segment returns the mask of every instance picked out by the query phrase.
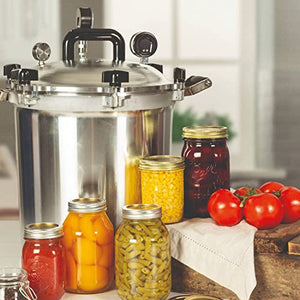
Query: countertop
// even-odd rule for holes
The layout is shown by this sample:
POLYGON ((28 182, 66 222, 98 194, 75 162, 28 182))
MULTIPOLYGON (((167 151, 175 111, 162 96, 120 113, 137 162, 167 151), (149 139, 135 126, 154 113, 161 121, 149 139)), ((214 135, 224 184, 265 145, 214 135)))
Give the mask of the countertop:
MULTIPOLYGON (((23 243, 23 237, 22 239, 21 229, 19 221, 13 220, 1 220, 0 223, 0 268, 5 267, 20 267, 21 263, 21 251, 23 243)), ((116 300, 120 299, 117 294, 115 290, 112 290, 107 292, 98 294, 88 295, 78 295, 66 293, 61 300, 69 299, 80 300, 116 300)), ((169 297, 172 297, 180 294, 175 293, 171 293, 169 297)))

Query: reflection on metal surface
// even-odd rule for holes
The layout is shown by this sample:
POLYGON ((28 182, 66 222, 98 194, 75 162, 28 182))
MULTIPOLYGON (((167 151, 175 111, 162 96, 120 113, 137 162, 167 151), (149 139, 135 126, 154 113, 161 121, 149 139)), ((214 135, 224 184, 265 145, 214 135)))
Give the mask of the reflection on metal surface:
POLYGON ((86 197, 95 197, 107 200, 108 215, 116 227, 121 221, 121 209, 125 203, 139 202, 140 197, 136 191, 139 185, 138 178, 137 162, 138 158, 145 155, 164 154, 169 153, 171 127, 171 107, 167 107, 153 110, 122 112, 65 113, 48 112, 16 107, 15 111, 17 123, 18 162, 20 179, 20 192, 22 207, 22 220, 23 224, 45 221, 61 223, 67 214, 67 202, 75 198, 86 197))
POLYGON ((139 157, 132 157, 134 158, 129 158, 126 160, 125 175, 125 204, 127 205, 132 204, 136 204, 141 203, 141 190, 140 175, 138 165, 139 167, 139 157))

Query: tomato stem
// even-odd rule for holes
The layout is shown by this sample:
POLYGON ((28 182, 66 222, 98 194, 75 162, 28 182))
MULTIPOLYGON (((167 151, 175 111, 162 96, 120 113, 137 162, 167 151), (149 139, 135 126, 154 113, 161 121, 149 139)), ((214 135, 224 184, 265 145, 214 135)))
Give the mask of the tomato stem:
POLYGON ((240 196, 241 200, 240 207, 243 208, 245 204, 249 197, 245 196, 240 196))

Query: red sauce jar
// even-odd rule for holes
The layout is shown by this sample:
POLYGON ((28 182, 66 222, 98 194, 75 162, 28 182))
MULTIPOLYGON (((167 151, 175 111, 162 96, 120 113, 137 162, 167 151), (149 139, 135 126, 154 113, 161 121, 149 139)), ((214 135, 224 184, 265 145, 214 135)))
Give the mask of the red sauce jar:
POLYGON ((25 241, 22 252, 22 267, 27 271, 30 284, 36 294, 38 299, 47 300, 58 300, 63 296, 64 292, 65 265, 64 258, 64 249, 62 243, 63 230, 60 226, 54 223, 35 223, 26 226, 24 232, 24 237, 25 241))
POLYGON ((184 143, 182 155, 185 159, 184 186, 184 216, 188 218, 195 217, 209 217, 207 206, 208 200, 212 193, 221 188, 230 189, 230 175, 229 152, 226 142, 228 136, 226 127, 218 126, 192 126, 183 128, 183 137, 184 143))

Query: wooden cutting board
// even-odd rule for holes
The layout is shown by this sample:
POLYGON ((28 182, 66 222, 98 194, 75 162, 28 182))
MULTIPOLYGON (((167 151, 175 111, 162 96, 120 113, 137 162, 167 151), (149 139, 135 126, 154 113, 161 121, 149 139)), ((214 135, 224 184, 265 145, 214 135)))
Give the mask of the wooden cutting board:
MULTIPOLYGON (((300 273, 300 256, 292 255, 288 254, 288 249, 295 252, 300 251, 300 221, 290 224, 282 224, 273 229, 265 230, 257 230, 254 241, 255 257, 255 266, 257 285, 251 296, 250 300, 300 300, 300 291, 299 287, 300 273)), ((215 282, 177 261, 172 258, 172 283, 174 291, 185 293, 199 293, 231 300, 238 300, 237 296, 231 291, 219 285, 215 282)))
POLYGON ((264 230, 258 230, 255 235, 254 245, 255 253, 283 253, 287 252, 288 248, 288 242, 294 238, 300 235, 300 221, 294 223, 288 224, 282 224, 272 229, 264 230))

